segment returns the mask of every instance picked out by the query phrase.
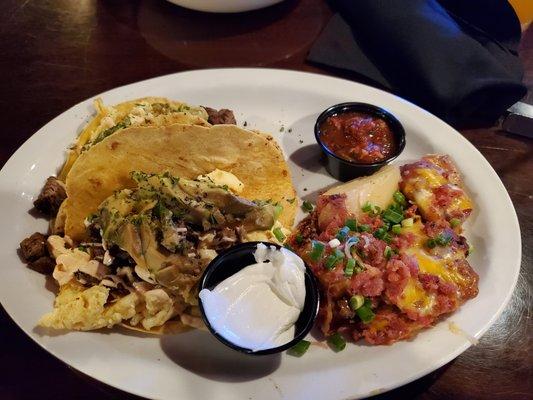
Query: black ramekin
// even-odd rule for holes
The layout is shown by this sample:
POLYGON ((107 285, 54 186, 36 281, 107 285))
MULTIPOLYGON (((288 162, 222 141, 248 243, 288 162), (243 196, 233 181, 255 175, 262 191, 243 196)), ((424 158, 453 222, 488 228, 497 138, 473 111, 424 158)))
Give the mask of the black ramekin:
MULTIPOLYGON (((317 282, 308 266, 306 264, 305 279, 306 294, 304 307, 295 325, 295 336, 293 340, 281 346, 257 351, 242 347, 234 343, 229 341, 216 332, 210 323, 206 316, 201 300, 199 302, 202 319, 209 330, 220 342, 233 349, 246 354, 253 355, 267 355, 281 352, 290 348, 304 338, 312 328, 318 312, 319 302, 319 292, 317 282)), ((245 267, 256 263, 253 254, 257 248, 257 244, 262 243, 267 246, 274 246, 278 249, 282 247, 274 243, 264 242, 246 242, 232 247, 219 255, 207 266, 200 281, 200 290, 206 288, 211 290, 219 283, 225 279, 233 275, 245 267)))
POLYGON ((373 173, 399 156, 405 147, 405 132, 401 123, 389 112, 384 109, 374 105, 365 103, 349 102, 334 105, 328 108, 319 115, 314 127, 315 137, 318 143, 326 157, 327 162, 326 167, 327 171, 335 178, 341 181, 347 181, 360 176, 369 175, 373 173), (394 136, 397 145, 396 152, 385 160, 375 163, 370 164, 353 162, 343 159, 332 152, 321 140, 321 135, 320 126, 328 117, 341 114, 347 112, 363 112, 381 118, 387 122, 394 136))

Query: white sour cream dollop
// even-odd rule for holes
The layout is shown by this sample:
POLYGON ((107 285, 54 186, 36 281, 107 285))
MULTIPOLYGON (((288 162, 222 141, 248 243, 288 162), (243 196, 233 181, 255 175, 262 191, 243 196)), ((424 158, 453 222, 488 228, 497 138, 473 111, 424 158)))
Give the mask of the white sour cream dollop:
POLYGON ((259 243, 253 257, 257 263, 248 266, 218 284, 213 290, 203 289, 199 294, 206 316, 214 330, 227 340, 239 346, 256 351, 277 347, 287 343, 295 337, 295 323, 304 307, 306 293, 305 288, 304 264, 301 258, 285 248, 279 250, 272 246, 268 247, 259 243))

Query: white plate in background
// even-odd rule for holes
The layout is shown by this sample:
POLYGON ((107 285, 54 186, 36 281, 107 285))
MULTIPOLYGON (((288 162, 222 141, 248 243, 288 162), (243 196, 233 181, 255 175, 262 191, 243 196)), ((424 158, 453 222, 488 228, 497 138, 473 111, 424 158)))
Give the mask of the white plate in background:
POLYGON ((284 0, 166 0, 172 3, 186 8, 198 11, 217 13, 235 13, 255 10, 267 7, 279 3, 284 0))

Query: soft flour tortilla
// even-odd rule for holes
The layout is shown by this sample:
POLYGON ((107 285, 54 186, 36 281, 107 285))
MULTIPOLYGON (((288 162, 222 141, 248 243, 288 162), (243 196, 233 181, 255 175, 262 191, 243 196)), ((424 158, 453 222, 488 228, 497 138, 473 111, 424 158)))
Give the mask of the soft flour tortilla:
POLYGON ((158 103, 167 104, 176 109, 183 108, 184 112, 174 112, 170 114, 158 116, 149 122, 142 125, 145 126, 166 126, 178 123, 196 125, 209 126, 211 125, 207 122, 208 114, 202 107, 192 106, 182 102, 174 101, 160 97, 146 97, 125 102, 112 106, 105 106, 100 98, 94 101, 95 115, 87 124, 76 139, 76 143, 72 146, 68 153, 67 159, 57 178, 64 182, 74 163, 80 155, 84 146, 88 144, 90 140, 96 133, 100 133, 102 120, 106 117, 113 116, 116 124, 124 118, 140 103, 147 103, 152 105, 158 103))
POLYGON ((271 136, 242 129, 234 125, 218 125, 210 127, 178 124, 166 127, 140 127, 124 129, 108 137, 81 154, 73 166, 66 180, 67 199, 65 206, 65 234, 77 241, 86 240, 85 218, 96 211, 101 202, 117 190, 136 186, 130 177, 130 171, 142 171, 148 173, 160 173, 168 171, 175 176, 191 179, 210 172, 217 168, 234 174, 244 185, 244 189, 240 196, 252 200, 270 200, 280 203, 284 209, 278 220, 286 227, 293 227, 297 204, 289 170, 279 147, 271 136))

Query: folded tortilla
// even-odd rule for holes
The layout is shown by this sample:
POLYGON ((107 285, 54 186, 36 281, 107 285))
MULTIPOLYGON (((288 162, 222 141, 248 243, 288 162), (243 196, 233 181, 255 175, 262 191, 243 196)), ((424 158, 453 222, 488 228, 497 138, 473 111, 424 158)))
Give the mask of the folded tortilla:
POLYGON ((84 221, 90 214, 95 212, 100 203, 117 190, 136 187, 129 174, 133 171, 142 171, 148 173, 161 173, 167 171, 176 176, 191 179, 218 169, 233 173, 244 185, 244 189, 240 196, 250 200, 269 200, 279 204, 284 208, 278 220, 286 227, 293 227, 297 204, 289 170, 280 148, 271 136, 242 129, 234 125, 218 125, 210 127, 176 124, 165 127, 137 127, 124 129, 110 135, 81 154, 73 165, 66 179, 67 200, 65 206, 65 233, 77 242, 87 239, 84 221))

